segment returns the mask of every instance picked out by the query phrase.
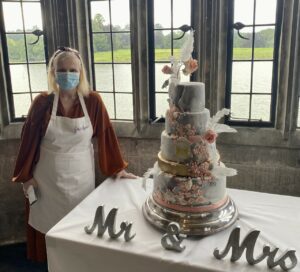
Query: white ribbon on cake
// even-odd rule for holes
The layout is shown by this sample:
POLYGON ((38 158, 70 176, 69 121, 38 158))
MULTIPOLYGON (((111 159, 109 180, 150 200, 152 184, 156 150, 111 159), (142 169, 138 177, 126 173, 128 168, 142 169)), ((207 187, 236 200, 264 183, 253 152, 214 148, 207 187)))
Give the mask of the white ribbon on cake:
MULTIPOLYGON (((233 133, 237 132, 237 130, 227 125, 218 123, 220 120, 222 118, 230 113, 230 109, 223 108, 223 109, 217 112, 214 116, 209 119, 207 126, 207 130, 211 130, 215 132, 216 133, 221 133, 226 132, 233 133)), ((218 153, 215 144, 211 146, 211 154, 213 166, 213 168, 211 171, 212 175, 217 177, 220 176, 232 176, 237 175, 237 170, 232 168, 227 168, 225 165, 221 167, 218 161, 218 153)))

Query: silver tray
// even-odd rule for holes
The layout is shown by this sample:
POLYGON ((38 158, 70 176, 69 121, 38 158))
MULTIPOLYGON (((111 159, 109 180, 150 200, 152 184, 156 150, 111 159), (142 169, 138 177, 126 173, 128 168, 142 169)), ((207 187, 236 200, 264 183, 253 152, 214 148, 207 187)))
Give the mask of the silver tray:
POLYGON ((217 209, 207 212, 197 213, 193 213, 177 211, 163 207, 156 202, 150 194, 143 206, 143 213, 146 219, 154 226, 161 230, 165 230, 170 222, 175 222, 179 223, 181 229, 181 233, 191 236, 205 236, 210 235, 223 230, 229 227, 236 221, 238 216, 238 212, 236 207, 233 201, 228 196, 226 203, 222 206, 217 209))

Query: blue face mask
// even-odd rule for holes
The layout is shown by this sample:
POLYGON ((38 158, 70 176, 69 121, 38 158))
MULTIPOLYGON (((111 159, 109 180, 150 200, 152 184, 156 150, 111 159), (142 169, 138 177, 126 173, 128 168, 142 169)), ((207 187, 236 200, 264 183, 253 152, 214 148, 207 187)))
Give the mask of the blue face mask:
POLYGON ((59 86, 62 91, 67 91, 72 90, 78 86, 79 82, 79 73, 75 72, 56 72, 56 82, 59 86))

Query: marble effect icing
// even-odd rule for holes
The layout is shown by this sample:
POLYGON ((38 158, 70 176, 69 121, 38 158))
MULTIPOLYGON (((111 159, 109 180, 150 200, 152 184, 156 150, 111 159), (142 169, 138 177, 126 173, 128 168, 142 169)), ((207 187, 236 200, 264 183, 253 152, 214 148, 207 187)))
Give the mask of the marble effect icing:
POLYGON ((169 93, 170 101, 171 99, 171 104, 175 105, 182 112, 200 112, 204 110, 205 106, 205 87, 204 83, 196 82, 183 82, 185 83, 180 83, 176 85, 173 92, 169 93))
POLYGON ((161 144, 160 148, 162 157, 170 161, 177 162, 183 162, 183 163, 191 161, 191 160, 199 162, 203 162, 209 160, 209 154, 208 149, 209 144, 205 141, 200 139, 194 143, 190 141, 187 137, 177 137, 173 135, 169 135, 166 131, 163 131, 161 135, 161 144))
MULTIPOLYGON (((155 167, 153 196, 154 200, 162 206, 179 211, 196 212, 208 211, 219 207, 225 203, 227 199, 226 192, 226 176, 216 177, 211 174, 214 166, 212 158, 218 158, 215 142, 209 143, 205 137, 210 116, 209 110, 205 108, 205 87, 203 83, 195 82, 179 83, 175 88, 171 88, 171 93, 169 93, 169 102, 170 108, 166 113, 166 120, 165 129, 161 135, 161 150, 158 156, 158 162, 155 167)), ((218 163, 220 169, 225 167, 222 163, 218 163)))
POLYGON ((157 166, 157 171, 154 175, 154 179, 155 179, 153 195, 154 199, 163 206, 183 211, 196 212, 204 209, 208 210, 212 208, 217 208, 226 201, 226 177, 213 178, 210 180, 203 180, 202 178, 182 177, 170 174, 163 171, 157 166))
POLYGON ((168 134, 172 134, 177 135, 185 132, 181 130, 188 129, 192 129, 194 130, 194 134, 197 135, 203 134, 207 131, 206 130, 207 123, 210 117, 210 113, 208 109, 205 108, 203 111, 199 112, 183 112, 175 111, 177 110, 173 108, 168 110, 167 110, 166 114, 165 129, 168 134))

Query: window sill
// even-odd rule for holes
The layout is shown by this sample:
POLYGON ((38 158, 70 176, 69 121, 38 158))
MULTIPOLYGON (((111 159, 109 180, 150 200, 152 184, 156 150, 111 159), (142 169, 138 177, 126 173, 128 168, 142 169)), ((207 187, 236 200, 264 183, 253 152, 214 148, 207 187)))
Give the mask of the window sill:
MULTIPOLYGON (((300 129, 292 133, 289 140, 284 140, 281 131, 271 128, 235 127, 238 132, 236 133, 226 133, 220 134, 217 140, 217 144, 243 145, 252 146, 265 146, 283 148, 300 148, 300 129)), ((148 124, 143 124, 139 130, 133 122, 128 122, 114 121, 113 126, 119 138, 132 138, 155 139, 160 139, 161 133, 165 127, 164 123, 148 124)), ((21 134, 23 123, 15 123, 5 126, 0 136, 0 140, 15 139, 19 139, 21 134)))
MULTIPOLYGON (((224 133, 220 134, 217 140, 218 144, 245 145, 246 146, 264 146, 282 148, 300 148, 300 130, 297 130, 291 133, 289 141, 283 138, 282 132, 273 128, 245 127, 235 127, 238 132, 236 133, 224 133)), ((165 126, 164 123, 148 124, 144 124, 141 128, 139 132, 136 127, 133 123, 114 122, 114 127, 116 132, 119 137, 133 138, 156 139, 160 139, 161 133, 164 129, 165 126)))

